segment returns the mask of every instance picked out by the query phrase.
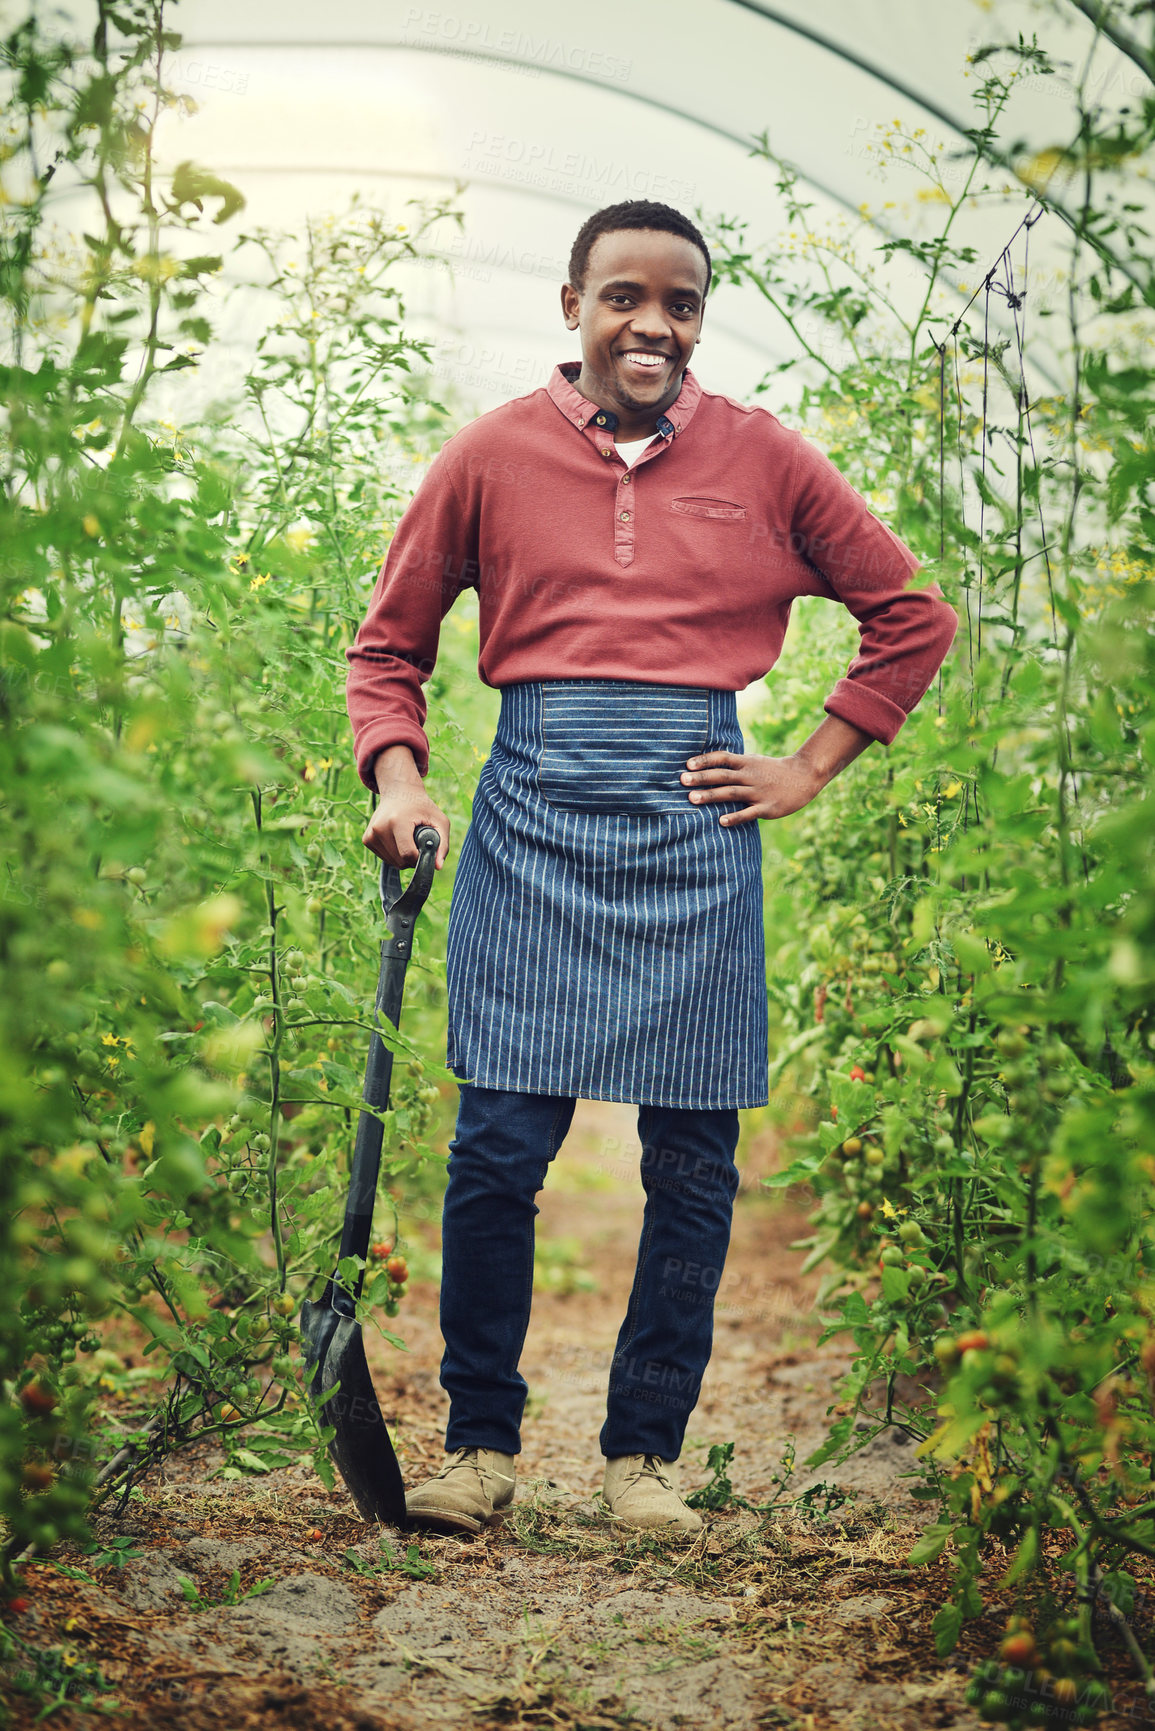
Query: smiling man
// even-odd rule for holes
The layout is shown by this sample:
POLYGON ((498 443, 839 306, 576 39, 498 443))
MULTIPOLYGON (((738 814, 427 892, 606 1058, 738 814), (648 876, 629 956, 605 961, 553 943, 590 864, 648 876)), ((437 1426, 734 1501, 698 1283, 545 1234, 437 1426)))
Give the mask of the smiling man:
POLYGON ((537 1195, 581 1097, 637 1103, 645 1210, 632 1291, 609 1371, 603 1495, 621 1525, 692 1534, 702 1521, 682 1500, 673 1469, 711 1351, 713 1303, 729 1243, 739 1111, 767 1101, 767 1031, 759 821, 798 811, 875 739, 889 743, 932 681, 958 622, 936 587, 908 588, 918 562, 819 450, 768 412, 704 390, 688 367, 701 334, 711 271, 704 237, 681 213, 663 204, 632 200, 594 214, 577 234, 561 299, 565 325, 580 336, 582 362, 560 362, 544 387, 484 415, 446 442, 399 523, 349 658, 348 701, 360 777, 379 797, 364 844, 392 865, 416 861, 415 827, 435 825, 446 858, 450 823, 428 793, 424 694, 445 613, 466 586, 479 592, 481 678, 503 692, 498 730, 480 779, 457 871, 448 932, 449 1062, 462 1084, 443 1215, 442 1383, 451 1398, 444 1467, 406 1499, 415 1522, 472 1533, 513 1497, 526 1385, 517 1368, 530 1314, 537 1195), (824 701, 825 717, 791 757, 746 754, 734 696, 777 661, 794 598, 817 595, 846 605, 860 625, 860 650, 824 701))

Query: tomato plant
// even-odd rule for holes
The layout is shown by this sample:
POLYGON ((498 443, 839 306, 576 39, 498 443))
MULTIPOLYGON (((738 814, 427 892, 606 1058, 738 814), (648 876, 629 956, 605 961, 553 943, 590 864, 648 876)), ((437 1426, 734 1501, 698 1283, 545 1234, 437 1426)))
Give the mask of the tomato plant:
MULTIPOLYGON (((162 177, 152 150, 159 121, 187 100, 166 88, 165 58, 178 42, 159 0, 116 14, 101 0, 92 45, 46 33, 34 13, 3 39, 6 127, 0 292, 4 570, 0 638, 3 1038, 0 1066, 0 1260, 10 1317, 0 1349, 0 1502, 8 1586, 17 1557, 84 1534, 91 1502, 121 1496, 163 1453, 195 1435, 223 1440, 227 1474, 266 1471, 308 1448, 327 1474, 324 1440, 300 1392, 293 1317, 305 1292, 330 1273, 369 1039, 382 919, 375 868, 359 842, 370 802, 353 769, 343 698, 344 658, 394 523, 449 419, 419 377, 428 348, 408 335, 394 269, 454 215, 443 205, 411 205, 401 222, 359 202, 293 236, 243 228, 244 193, 191 162, 162 177), (231 308, 247 305, 262 334, 241 367, 216 360, 219 282, 228 262, 231 308), (152 1383, 136 1384, 127 1423, 106 1426, 100 1406, 124 1369, 105 1341, 131 1341, 152 1383), (74 239, 55 233, 51 202, 65 184, 87 213, 74 239), (230 395, 212 398, 197 370, 211 360, 230 395)), ((424 915, 387 1119, 386 1172, 419 1194, 443 1071, 445 892, 424 915)), ((433 732, 443 802, 461 822, 476 772, 476 705, 466 637, 449 633, 433 732)), ((396 1310, 398 1285, 383 1270, 366 1282, 365 1317, 396 1310)))
MULTIPOLYGON (((895 122, 876 131, 880 177, 921 174, 927 197, 881 252, 907 258, 920 280, 913 314, 875 290, 874 262, 857 237, 819 224, 790 166, 759 143, 790 214, 790 240, 754 240, 744 222, 717 221, 709 232, 720 277, 758 286, 798 337, 801 412, 839 465, 919 555, 961 613, 957 652, 889 751, 870 751, 811 806, 766 830, 768 970, 784 1127, 808 1106, 811 1125, 772 1184, 809 1183, 816 1199, 808 1263, 829 1263, 820 1298, 857 1349, 828 1437, 807 1464, 842 1458, 892 1423, 916 1439, 917 1492, 941 1507, 911 1561, 954 1551, 953 1591, 934 1622, 940 1653, 984 1607, 979 1571, 992 1565, 996 1584, 1029 1595, 1046 1558, 1070 1574, 1071 1633, 1033 1632, 1056 1702, 1087 1723, 1102 1706, 1090 1611, 1102 1582, 1155 1541, 1152 1181, 1155 1177, 1155 901, 1146 887, 1151 843, 1152 483, 1151 248, 1101 145, 1110 133, 1138 156, 1150 146, 1151 118, 1113 109, 1077 87, 1079 209, 1028 175, 1016 184, 1001 172, 1022 74, 1046 79, 1055 69, 1035 41, 976 54, 977 149, 959 174, 927 132, 895 122), (957 237, 968 199, 1005 199, 1007 250, 986 261, 957 237), (1027 253, 1037 224, 1065 245, 1063 302, 1041 308, 1027 253), (980 286, 961 308, 949 280, 980 286)), ((851 622, 802 616, 771 682, 775 702, 750 723, 759 750, 786 755, 812 726, 812 698, 854 637, 851 622)), ((971 1698, 991 1720, 1043 1723, 1048 1705, 1021 1689, 1029 1642, 1019 1637, 976 1678, 971 1698)))

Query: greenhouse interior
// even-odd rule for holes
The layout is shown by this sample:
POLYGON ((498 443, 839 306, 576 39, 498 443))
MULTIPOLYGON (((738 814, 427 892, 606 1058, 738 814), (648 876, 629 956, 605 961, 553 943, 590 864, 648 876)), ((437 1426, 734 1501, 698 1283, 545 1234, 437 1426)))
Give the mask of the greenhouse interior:
POLYGON ((2 404, 0 1270, 10 1294, 0 1351, 0 1726, 418 1731, 434 1726, 830 1731, 1136 1724, 1155 1715, 1155 719, 1155 245, 1155 13, 1146 0, 635 0, 630 6, 270 0, 28 0, 0 7, 0 372, 2 404))

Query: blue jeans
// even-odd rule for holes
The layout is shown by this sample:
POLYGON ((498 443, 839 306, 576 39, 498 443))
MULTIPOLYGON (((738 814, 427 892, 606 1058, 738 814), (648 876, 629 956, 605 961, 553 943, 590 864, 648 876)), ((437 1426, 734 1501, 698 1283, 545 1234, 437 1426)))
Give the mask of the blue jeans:
MULTIPOLYGON (((439 1318, 445 1345, 440 1379, 451 1400, 445 1448, 482 1447, 517 1454, 527 1385, 517 1370, 531 1311, 536 1195, 570 1126, 576 1101, 568 1096, 527 1095, 462 1084, 456 1132, 450 1150, 443 1216, 443 1269, 439 1318)), ((733 1201, 739 1182, 734 1160, 739 1118, 734 1109, 681 1109, 641 1105, 638 1120, 645 1207, 633 1286, 610 1368, 606 1418, 599 1441, 607 1458, 647 1452, 676 1461, 711 1351, 714 1299, 728 1248, 733 1201)))

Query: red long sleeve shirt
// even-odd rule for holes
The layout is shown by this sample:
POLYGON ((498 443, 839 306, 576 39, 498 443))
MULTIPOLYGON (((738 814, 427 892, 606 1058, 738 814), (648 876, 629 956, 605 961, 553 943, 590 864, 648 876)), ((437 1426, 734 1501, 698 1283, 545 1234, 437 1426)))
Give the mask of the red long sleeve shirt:
POLYGON ((423 685, 434 668, 441 621, 458 594, 472 586, 479 594, 481 680, 494 687, 525 681, 599 678, 738 690, 765 674, 779 657, 794 598, 814 594, 845 603, 859 624, 860 649, 825 701, 825 709, 888 744, 931 683, 953 640, 958 617, 936 586, 906 587, 920 563, 818 448, 767 411, 703 390, 689 370, 654 439, 630 468, 616 452, 612 435, 616 420, 576 391, 577 361, 557 366, 545 386, 486 413, 446 440, 398 524, 355 641, 348 649, 347 699, 360 778, 373 789, 372 760, 387 745, 411 746, 422 775, 429 769, 423 685))

